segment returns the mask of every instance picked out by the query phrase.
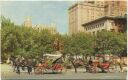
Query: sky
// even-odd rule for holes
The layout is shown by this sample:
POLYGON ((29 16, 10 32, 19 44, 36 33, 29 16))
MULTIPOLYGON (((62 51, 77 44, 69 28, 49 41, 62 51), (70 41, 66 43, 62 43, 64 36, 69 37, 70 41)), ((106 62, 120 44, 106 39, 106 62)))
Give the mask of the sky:
POLYGON ((32 23, 33 25, 38 24, 48 24, 55 23, 57 27, 57 31, 61 33, 67 33, 68 31, 68 9, 71 5, 75 3, 75 1, 1 1, 0 4, 1 11, 1 15, 5 16, 6 17, 11 19, 15 24, 19 24, 19 25, 23 24, 23 23, 26 18, 26 17, 30 17, 32 21, 32 23))

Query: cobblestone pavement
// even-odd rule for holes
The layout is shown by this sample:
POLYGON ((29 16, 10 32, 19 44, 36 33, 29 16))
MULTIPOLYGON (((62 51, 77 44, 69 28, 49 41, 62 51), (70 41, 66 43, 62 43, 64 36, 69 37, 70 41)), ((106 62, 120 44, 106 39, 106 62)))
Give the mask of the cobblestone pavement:
POLYGON ((15 78, 15 80, 19 79, 23 80, 24 79, 30 79, 28 80, 33 79, 37 79, 35 80, 40 79, 56 79, 54 80, 59 79, 59 80, 62 79, 94 79, 92 80, 97 79, 105 79, 103 80, 107 79, 111 79, 116 80, 114 79, 126 80, 126 76, 127 74, 126 72, 120 73, 119 72, 113 73, 95 73, 97 74, 93 73, 86 73, 82 70, 80 69, 79 68, 78 73, 74 73, 74 70, 69 70, 66 72, 64 72, 60 74, 51 74, 37 75, 33 73, 34 74, 28 75, 27 72, 23 72, 23 70, 20 75, 19 75, 12 71, 12 67, 8 65, 4 64, 2 64, 1 67, 2 80, 9 79, 14 80, 15 78))

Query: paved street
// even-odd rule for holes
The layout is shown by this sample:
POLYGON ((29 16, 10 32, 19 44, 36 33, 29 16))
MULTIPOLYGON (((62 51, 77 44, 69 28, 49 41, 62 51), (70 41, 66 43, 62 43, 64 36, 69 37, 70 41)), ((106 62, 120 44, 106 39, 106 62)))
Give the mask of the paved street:
POLYGON ((78 71, 78 73, 74 73, 74 71, 72 70, 66 71, 68 72, 64 72, 61 74, 50 74, 38 75, 34 75, 36 74, 29 75, 25 72, 22 72, 21 75, 19 75, 12 71, 12 70, 11 66, 4 64, 2 64, 1 67, 2 76, 2 80, 7 79, 23 79, 21 80, 26 79, 115 79, 113 80, 118 79, 122 79, 120 80, 125 79, 126 79, 126 72, 124 73, 117 73, 119 72, 113 73, 96 73, 98 74, 92 73, 86 73, 83 71, 78 71))

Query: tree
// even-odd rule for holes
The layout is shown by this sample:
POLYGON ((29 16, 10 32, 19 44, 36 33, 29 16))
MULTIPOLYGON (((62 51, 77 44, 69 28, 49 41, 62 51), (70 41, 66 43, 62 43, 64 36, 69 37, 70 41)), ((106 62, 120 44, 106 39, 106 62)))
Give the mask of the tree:
POLYGON ((90 54, 91 55, 92 54, 94 50, 93 49, 93 44, 94 40, 92 36, 88 34, 82 33, 76 33, 78 34, 74 34, 70 36, 65 35, 63 40, 64 42, 64 53, 68 55, 70 55, 71 60, 70 58, 70 60, 73 65, 75 69, 75 72, 77 72, 76 66, 73 60, 74 55, 75 56, 78 57, 76 56, 81 56, 82 54, 83 58, 86 54, 90 54))
POLYGON ((95 51, 100 54, 111 54, 118 55, 123 52, 126 48, 126 41, 127 43, 126 38, 126 33, 113 32, 107 31, 102 31, 98 33, 97 34, 95 37, 95 43, 96 43, 95 47, 95 51))
MULTIPOLYGON (((22 25, 15 25, 11 20, 6 18, 2 16, 1 19, 2 20, 1 25, 2 29, 1 30, 1 44, 2 60, 6 60, 8 56, 13 55, 17 56, 18 55, 25 56, 23 57, 30 58, 34 58, 34 57, 38 58, 42 58, 44 54, 48 53, 52 53, 58 51, 60 51, 64 56, 67 55, 72 58, 70 60, 71 61, 73 65, 75 65, 73 61, 74 56, 83 56, 83 60, 85 58, 87 54, 91 55, 96 54, 107 54, 122 55, 126 55, 127 47, 127 41, 126 32, 122 33, 117 32, 113 32, 103 31, 99 32, 95 35, 88 34, 84 33, 78 33, 70 35, 52 34, 47 30, 40 30, 29 27, 31 28, 29 28, 22 25), (56 39, 58 39, 57 46, 59 48, 55 49, 54 47, 54 43, 56 39)), ((75 66, 74 66, 76 73, 77 71, 75 66)))
POLYGON ((40 31, 36 29, 30 28, 25 27, 20 25, 16 25, 9 20, 3 17, 2 16, 2 20, 1 27, 2 25, 1 34, 2 34, 1 37, 1 43, 2 41, 1 45, 2 55, 2 60, 6 60, 8 58, 5 56, 9 55, 13 55, 18 56, 16 55, 21 55, 28 58, 28 57, 32 57, 31 58, 36 56, 37 57, 42 57, 44 53, 49 53, 53 52, 53 46, 52 46, 54 38, 53 38, 54 36, 47 30, 40 30, 40 31))
POLYGON ((17 33, 14 26, 14 23, 11 22, 10 19, 6 19, 5 17, 1 16, 1 21, 2 19, 1 25, 1 29, 2 27, 1 32, 1 56, 2 60, 7 59, 7 58, 10 52, 11 53, 12 53, 14 48, 17 46, 19 46, 18 42, 16 38, 16 33, 17 33), (14 33, 15 36, 13 36, 14 33))

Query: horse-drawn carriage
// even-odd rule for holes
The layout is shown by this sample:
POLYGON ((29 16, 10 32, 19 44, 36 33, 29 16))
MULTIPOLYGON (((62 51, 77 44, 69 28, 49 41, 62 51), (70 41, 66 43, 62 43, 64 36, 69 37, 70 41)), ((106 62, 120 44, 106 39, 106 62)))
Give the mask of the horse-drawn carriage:
POLYGON ((41 66, 38 65, 35 71, 36 74, 40 74, 47 73, 52 71, 52 73, 58 72, 56 73, 61 72, 62 72, 63 68, 62 65, 57 63, 55 64, 49 65, 51 66, 44 64, 46 63, 39 65, 41 66))
POLYGON ((49 57, 48 59, 50 60, 45 60, 37 65, 37 67, 35 71, 36 74, 40 74, 52 72, 53 73, 61 73, 63 69, 63 67, 61 63, 62 63, 60 55, 52 55, 48 54, 50 55, 45 55, 49 57), (53 59, 50 58, 51 56, 52 58, 53 59), (58 57, 59 57, 59 58, 58 59, 58 57), (49 62, 50 62, 50 63, 49 64, 49 62))
POLYGON ((86 71, 89 72, 95 73, 100 71, 98 70, 101 70, 103 72, 111 72, 109 70, 110 66, 110 62, 105 61, 107 62, 102 62, 102 63, 98 61, 92 61, 92 64, 91 65, 87 64, 86 67, 86 71))
POLYGON ((104 56, 102 55, 98 56, 100 55, 96 56, 96 59, 92 60, 89 60, 88 64, 86 64, 85 68, 86 66, 86 71, 89 72, 95 73, 100 71, 103 72, 110 72, 109 68, 110 70, 110 66, 111 62, 107 60, 104 60, 104 56))

